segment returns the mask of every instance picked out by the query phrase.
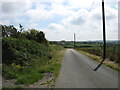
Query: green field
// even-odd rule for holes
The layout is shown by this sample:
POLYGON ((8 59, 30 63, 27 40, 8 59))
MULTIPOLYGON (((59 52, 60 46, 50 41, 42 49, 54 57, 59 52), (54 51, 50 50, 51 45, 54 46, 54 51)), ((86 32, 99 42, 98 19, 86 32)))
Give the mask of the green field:
MULTIPOLYGON (((103 55, 103 42, 101 41, 82 41, 84 42, 80 41, 82 42, 77 42, 76 40, 75 45, 74 47, 74 42, 72 41, 64 41, 64 42, 62 41, 60 42, 61 41, 57 42, 52 41, 54 42, 51 41, 51 43, 64 46, 66 48, 75 48, 79 50, 87 52, 94 55, 100 56, 102 59, 103 55)), ((119 46, 118 41, 107 41, 106 48, 106 58, 117 63, 119 63, 120 57, 119 53, 120 49, 120 44, 119 46)))

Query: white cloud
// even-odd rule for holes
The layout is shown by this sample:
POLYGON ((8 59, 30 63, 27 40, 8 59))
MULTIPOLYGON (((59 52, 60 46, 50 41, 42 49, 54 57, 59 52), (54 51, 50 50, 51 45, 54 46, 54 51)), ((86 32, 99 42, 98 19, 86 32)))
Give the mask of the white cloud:
MULTIPOLYGON (((97 40, 102 40, 102 12, 101 7, 99 7, 95 9, 90 12, 86 18, 86 13, 88 13, 87 11, 83 13, 83 15, 84 17, 81 16, 81 14, 76 12, 75 15, 71 16, 70 15, 67 19, 63 20, 64 26, 67 26, 69 30, 70 33, 75 33, 79 36, 78 37, 77 36, 78 40, 94 40, 99 39, 97 40), (81 18, 82 18, 85 23, 79 23, 82 21, 81 18), (74 23, 74 21, 77 21, 78 23, 74 23), (76 26, 74 25, 76 24, 76 26)), ((118 35, 117 36, 118 32, 118 23, 117 18, 118 20, 117 14, 118 14, 117 10, 113 8, 107 7, 105 11, 106 15, 106 28, 107 38, 108 40, 113 39, 117 39, 118 35)), ((83 12, 83 10, 79 10, 78 12, 83 12)))
POLYGON ((31 9, 26 12, 25 15, 30 17, 32 22, 33 21, 34 21, 42 19, 44 20, 45 19, 49 19, 51 17, 52 19, 52 15, 53 13, 43 9, 44 8, 37 8, 35 9, 31 9))
POLYGON ((43 20, 52 19, 57 15, 62 16, 66 16, 74 14, 74 11, 71 10, 66 6, 62 4, 58 3, 54 2, 56 3, 51 3, 51 6, 48 6, 44 4, 40 3, 36 3, 36 8, 32 9, 32 8, 28 10, 25 12, 25 16, 28 16, 32 19, 29 21, 33 22, 34 20, 34 22, 39 20, 43 20))
POLYGON ((69 2, 70 7, 73 8, 90 8, 90 7, 93 2, 93 0, 68 0, 69 2))
MULTIPOLYGON (((11 24, 11 18, 14 22, 19 23, 25 23, 25 26, 30 26, 27 28, 39 28, 38 26, 45 20, 51 20, 55 18, 56 16, 65 17, 61 20, 62 22, 57 21, 59 22, 56 23, 51 21, 48 26, 44 29, 43 30, 45 33, 48 40, 63 40, 61 39, 69 40, 73 40, 73 33, 76 33, 77 37, 77 40, 94 40, 98 39, 98 40, 102 39, 102 15, 101 0, 95 0, 94 4, 90 13, 88 10, 90 9, 93 2, 93 0, 36 0, 38 1, 32 0, 10 0, 8 3, 8 0, 3 0, 1 1, 5 3, 2 3, 2 14, 3 24, 11 24), (29 20, 25 20, 22 18, 20 20, 20 17, 25 17, 29 18, 29 20), (41 2, 47 2, 50 4, 44 4, 41 2)), ((117 18, 118 20, 118 13, 116 5, 117 5, 118 0, 105 0, 105 9, 106 21, 107 39, 117 39, 118 23, 117 18)))
POLYGON ((117 9, 107 7, 106 10, 106 19, 111 20, 112 18, 112 20, 117 18, 118 16, 118 10, 115 10, 117 9))
POLYGON ((38 24, 32 23, 30 25, 29 23, 29 28, 36 28, 38 24))
POLYGON ((10 21, 8 20, 2 20, 0 23, 0 24, 9 25, 10 23, 10 21))
POLYGON ((52 10, 55 15, 63 15, 61 16, 65 15, 63 16, 71 15, 75 12, 71 10, 70 11, 69 7, 58 3, 53 3, 52 6, 52 10))
POLYGON ((77 12, 74 11, 74 14, 70 16, 64 20, 63 19, 63 23, 71 26, 72 25, 79 25, 79 26, 85 23, 86 22, 86 18, 88 14, 88 11, 84 9, 81 9, 77 12))
POLYGON ((120 0, 104 0, 105 2, 114 3, 119 2, 120 0))
POLYGON ((52 2, 57 3, 61 3, 65 1, 63 0, 8 0, 10 1, 6 0, 1 0, 1 2, 49 2, 54 3, 52 2))
POLYGON ((51 30, 64 30, 64 27, 62 25, 54 23, 52 23, 48 25, 48 29, 51 30))

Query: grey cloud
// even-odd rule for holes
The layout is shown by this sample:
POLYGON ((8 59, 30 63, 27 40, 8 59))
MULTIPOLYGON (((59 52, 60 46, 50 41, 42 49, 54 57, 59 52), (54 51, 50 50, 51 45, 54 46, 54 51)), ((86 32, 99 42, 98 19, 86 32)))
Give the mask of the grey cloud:
POLYGON ((81 17, 73 18, 71 21, 71 23, 75 25, 80 25, 85 23, 85 22, 84 18, 80 16, 81 17))
POLYGON ((14 13, 18 13, 22 11, 22 9, 23 11, 25 7, 25 3, 23 2, 3 2, 2 5, 2 12, 8 14, 14 13))
POLYGON ((95 14, 91 17, 93 17, 93 19, 97 20, 101 20, 101 14, 95 14))
POLYGON ((108 15, 110 16, 106 16, 107 21, 108 20, 117 18, 116 17, 115 15, 108 15))
POLYGON ((55 30, 56 28, 53 26, 52 26, 47 27, 51 30, 55 30))
MULTIPOLYGON (((115 9, 111 8, 105 8, 105 16, 106 20, 112 20, 117 18, 117 14, 116 13, 117 11, 115 9)), ((93 20, 97 20, 97 21, 102 19, 102 10, 98 11, 97 10, 93 12, 91 17, 93 20)))

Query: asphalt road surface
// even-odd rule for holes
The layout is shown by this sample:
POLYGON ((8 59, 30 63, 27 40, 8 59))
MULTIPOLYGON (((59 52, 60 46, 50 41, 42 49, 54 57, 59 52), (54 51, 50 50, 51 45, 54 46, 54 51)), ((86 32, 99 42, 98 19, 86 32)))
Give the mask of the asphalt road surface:
POLYGON ((118 88, 118 72, 111 69, 103 65, 96 71, 93 71, 94 69, 99 63, 78 52, 72 49, 67 49, 63 58, 62 66, 60 72, 60 74, 57 79, 55 87, 58 88, 118 88))

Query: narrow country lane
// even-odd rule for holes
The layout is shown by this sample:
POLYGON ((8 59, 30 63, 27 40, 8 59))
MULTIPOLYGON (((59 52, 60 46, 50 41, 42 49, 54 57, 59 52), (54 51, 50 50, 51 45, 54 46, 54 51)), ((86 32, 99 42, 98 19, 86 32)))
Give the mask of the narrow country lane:
POLYGON ((118 72, 111 69, 103 65, 96 71, 93 71, 93 70, 99 63, 78 52, 72 49, 67 49, 64 56, 61 68, 60 74, 58 78, 57 77, 56 86, 54 87, 59 88, 118 88, 118 72))

